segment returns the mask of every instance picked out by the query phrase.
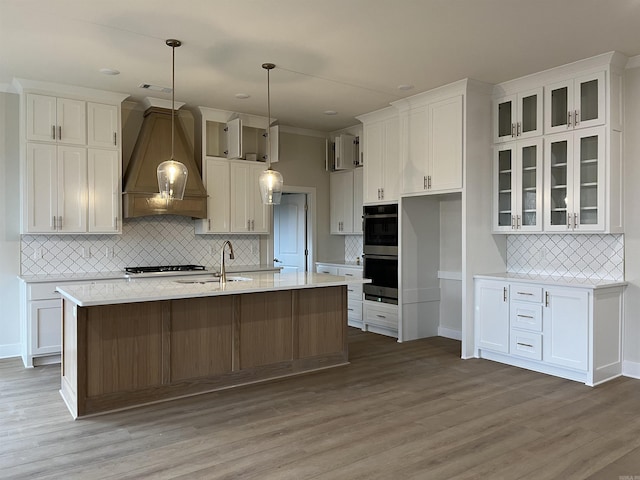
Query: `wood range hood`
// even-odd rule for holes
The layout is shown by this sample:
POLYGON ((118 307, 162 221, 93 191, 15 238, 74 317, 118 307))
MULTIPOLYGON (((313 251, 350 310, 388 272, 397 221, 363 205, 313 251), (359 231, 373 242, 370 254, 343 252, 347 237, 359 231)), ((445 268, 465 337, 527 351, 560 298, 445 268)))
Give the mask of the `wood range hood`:
MULTIPOLYGON (((141 129, 123 179, 123 210, 124 218, 130 218, 153 215, 178 215, 202 218, 207 218, 207 193, 201 178, 201 173, 196 164, 192 144, 188 141, 184 130, 176 114, 175 123, 175 135, 174 158, 184 164, 188 170, 187 184, 183 200, 175 200, 167 202, 159 198, 159 191, 157 179, 157 167, 163 161, 171 158, 171 104, 165 100, 148 98, 145 101, 146 109, 141 129)), ((176 104, 178 109, 182 104, 176 104)))

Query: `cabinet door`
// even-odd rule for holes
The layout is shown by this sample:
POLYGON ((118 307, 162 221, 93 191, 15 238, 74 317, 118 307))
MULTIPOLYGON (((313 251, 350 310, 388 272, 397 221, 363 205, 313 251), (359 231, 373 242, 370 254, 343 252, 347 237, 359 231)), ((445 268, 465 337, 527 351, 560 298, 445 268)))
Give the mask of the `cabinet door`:
POLYGON ((400 145, 399 117, 395 117, 385 121, 384 124, 383 156, 382 160, 383 164, 382 175, 382 193, 381 200, 386 203, 398 201, 400 193, 400 145))
POLYGON ((382 186, 383 166, 383 136, 384 130, 382 121, 363 125, 364 147, 364 172, 364 203, 376 203, 380 202, 380 195, 382 186))
POLYGON ((56 98, 49 96, 30 94, 26 94, 26 136, 27 140, 43 141, 48 142, 56 142, 57 138, 56 107, 56 98))
POLYGON ((230 230, 230 167, 229 160, 206 157, 204 161, 204 179, 208 197, 207 200, 207 219, 202 220, 206 225, 203 233, 228 233, 230 230))
POLYGON ((30 342, 31 344, 30 355, 54 354, 61 352, 61 335, 62 327, 61 300, 57 299, 55 300, 42 300, 29 302, 30 342))
POLYGON ((546 137, 545 142, 545 164, 544 180, 545 184, 544 197, 544 230, 549 231, 569 231, 571 227, 571 219, 569 215, 573 206, 573 185, 572 181, 573 169, 573 133, 564 133, 546 137))
POLYGON ((545 123, 544 134, 564 132, 569 129, 573 128, 573 101, 574 97, 573 86, 573 79, 564 81, 545 86, 545 123))
POLYGON ((236 119, 229 121, 226 125, 227 148, 226 155, 228 159, 242 158, 243 154, 242 147, 242 124, 240 119, 236 117, 236 119))
POLYGON ((87 136, 86 133, 86 102, 82 101, 62 98, 57 98, 57 117, 58 139, 60 143, 80 145, 85 145, 87 136))
POLYGON ((578 131, 574 135, 574 147, 575 153, 573 173, 573 190, 574 194, 573 207, 573 228, 577 231, 603 231, 605 227, 604 217, 605 207, 604 182, 605 172, 605 127, 597 127, 591 129, 578 131))
POLYGON ((427 106, 411 109, 408 113, 406 119, 406 127, 408 135, 408 140, 406 160, 403 170, 403 193, 417 193, 427 191, 427 178, 429 174, 428 149, 429 128, 428 124, 429 114, 427 106))
POLYGON ((515 95, 510 95, 495 99, 493 103, 494 135, 494 143, 515 140, 515 123, 517 99, 515 95))
POLYGON ((331 225, 330 232, 333 234, 347 234, 353 232, 353 171, 344 171, 342 172, 333 172, 330 177, 330 213, 331 225))
POLYGON ((362 234, 363 232, 363 168, 356 168, 353 172, 353 234, 362 234))
POLYGON ((505 283, 501 282, 481 280, 476 282, 475 287, 475 318, 476 340, 477 348, 484 348, 503 353, 509 353, 509 285, 505 283))
POLYGON ((527 232, 537 232, 542 231, 542 208, 543 204, 542 197, 543 184, 542 139, 538 139, 519 141, 517 145, 516 167, 517 169, 515 190, 516 194, 516 226, 518 231, 527 232))
POLYGON ((462 135, 463 131, 462 118, 463 111, 462 104, 462 97, 461 95, 429 105, 429 133, 428 137, 429 153, 429 175, 428 184, 430 191, 438 191, 458 189, 462 189, 462 148, 463 142, 462 135))
POLYGON ((494 210, 494 223, 493 230, 497 232, 508 232, 515 231, 516 221, 515 223, 516 207, 515 201, 516 181, 516 143, 509 143, 495 147, 494 160, 494 196, 493 200, 494 210))
POLYGON ((56 231, 57 217, 57 198, 58 194, 57 175, 57 147, 52 144, 46 144, 28 143, 26 149, 26 164, 24 209, 23 216, 23 233, 50 233, 56 231))
POLYGON ((252 193, 247 186, 250 185, 253 175, 249 162, 233 162, 230 167, 231 188, 230 207, 231 214, 230 222, 231 232, 236 233, 245 233, 251 231, 251 224, 253 205, 253 197, 252 193))
POLYGON ((576 78, 574 82, 575 87, 574 110, 574 128, 586 128, 604 124, 605 120, 605 72, 599 72, 597 73, 576 78))
POLYGON ((269 159, 270 157, 270 163, 277 163, 279 160, 279 127, 280 126, 276 125, 269 128, 269 134, 270 143, 268 142, 270 146, 269 159))
POLYGON ((255 233, 268 233, 270 229, 270 215, 271 209, 262 203, 262 199, 259 188, 259 179, 260 175, 267 167, 263 164, 259 163, 257 164, 253 163, 251 166, 251 178, 246 188, 247 196, 251 198, 252 203, 251 216, 251 231, 255 233))
POLYGON ((517 108, 516 135, 518 139, 522 139, 542 135, 543 131, 543 88, 539 88, 517 94, 517 108))
POLYGON ((88 145, 94 147, 113 148, 117 147, 120 140, 118 133, 118 109, 116 105, 111 105, 87 102, 87 125, 88 145))
POLYGON ((58 190, 57 194, 58 220, 57 228, 59 232, 86 232, 87 228, 87 152, 85 148, 61 146, 58 149, 58 167, 57 172, 58 190))
POLYGON ((589 297, 586 291, 558 288, 546 288, 546 299, 543 311, 543 360, 549 363, 578 370, 587 370, 588 363, 589 297))
POLYGON ((354 168, 355 152, 355 137, 351 135, 343 134, 335 137, 335 170, 345 170, 354 168))
POLYGON ((121 231, 120 192, 120 165, 118 152, 113 150, 89 149, 87 162, 88 196, 88 233, 115 233, 121 231))

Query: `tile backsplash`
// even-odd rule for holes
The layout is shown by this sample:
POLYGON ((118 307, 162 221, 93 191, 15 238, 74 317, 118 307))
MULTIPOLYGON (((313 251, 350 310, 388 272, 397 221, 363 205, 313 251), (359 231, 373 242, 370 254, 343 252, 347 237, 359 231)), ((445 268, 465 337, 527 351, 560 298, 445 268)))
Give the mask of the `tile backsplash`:
POLYGON ((535 274, 598 280, 624 280, 624 235, 593 235, 509 235, 507 239, 507 272, 512 273, 535 274))
POLYGON ((124 220, 122 235, 23 235, 21 241, 21 274, 25 275, 119 271, 128 266, 170 265, 181 264, 200 264, 211 267, 219 266, 221 245, 228 239, 232 241, 236 260, 230 261, 229 265, 255 265, 260 263, 259 244, 259 237, 254 235, 195 235, 194 222, 191 218, 175 216, 163 216, 161 217, 144 217, 124 220))
POLYGON ((348 235, 344 237, 345 244, 344 261, 351 263, 355 262, 358 257, 362 262, 363 246, 363 235, 348 235))

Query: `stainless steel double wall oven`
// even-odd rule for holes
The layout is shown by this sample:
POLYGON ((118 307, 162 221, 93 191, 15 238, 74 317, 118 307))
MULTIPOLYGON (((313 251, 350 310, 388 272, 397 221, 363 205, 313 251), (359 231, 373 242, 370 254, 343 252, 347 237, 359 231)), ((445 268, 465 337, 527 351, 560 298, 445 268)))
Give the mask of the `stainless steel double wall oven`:
POLYGON ((365 206, 363 218, 364 243, 363 248, 364 252, 364 277, 372 280, 372 284, 364 284, 365 299, 394 304, 398 304, 398 204, 393 204, 385 205, 365 206))

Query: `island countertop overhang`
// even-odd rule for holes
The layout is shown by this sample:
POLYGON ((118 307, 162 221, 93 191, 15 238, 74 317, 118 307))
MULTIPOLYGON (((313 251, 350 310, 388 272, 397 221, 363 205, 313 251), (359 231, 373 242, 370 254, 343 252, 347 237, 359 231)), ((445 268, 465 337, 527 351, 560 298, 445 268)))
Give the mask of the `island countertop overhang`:
POLYGON ((66 299, 81 307, 167 300, 253 293, 286 290, 339 286, 362 283, 372 282, 368 279, 307 272, 305 273, 269 273, 243 274, 241 281, 229 281, 222 286, 215 276, 192 278, 193 283, 185 283, 183 279, 138 279, 118 280, 106 283, 67 285, 56 286, 56 290, 66 299))

